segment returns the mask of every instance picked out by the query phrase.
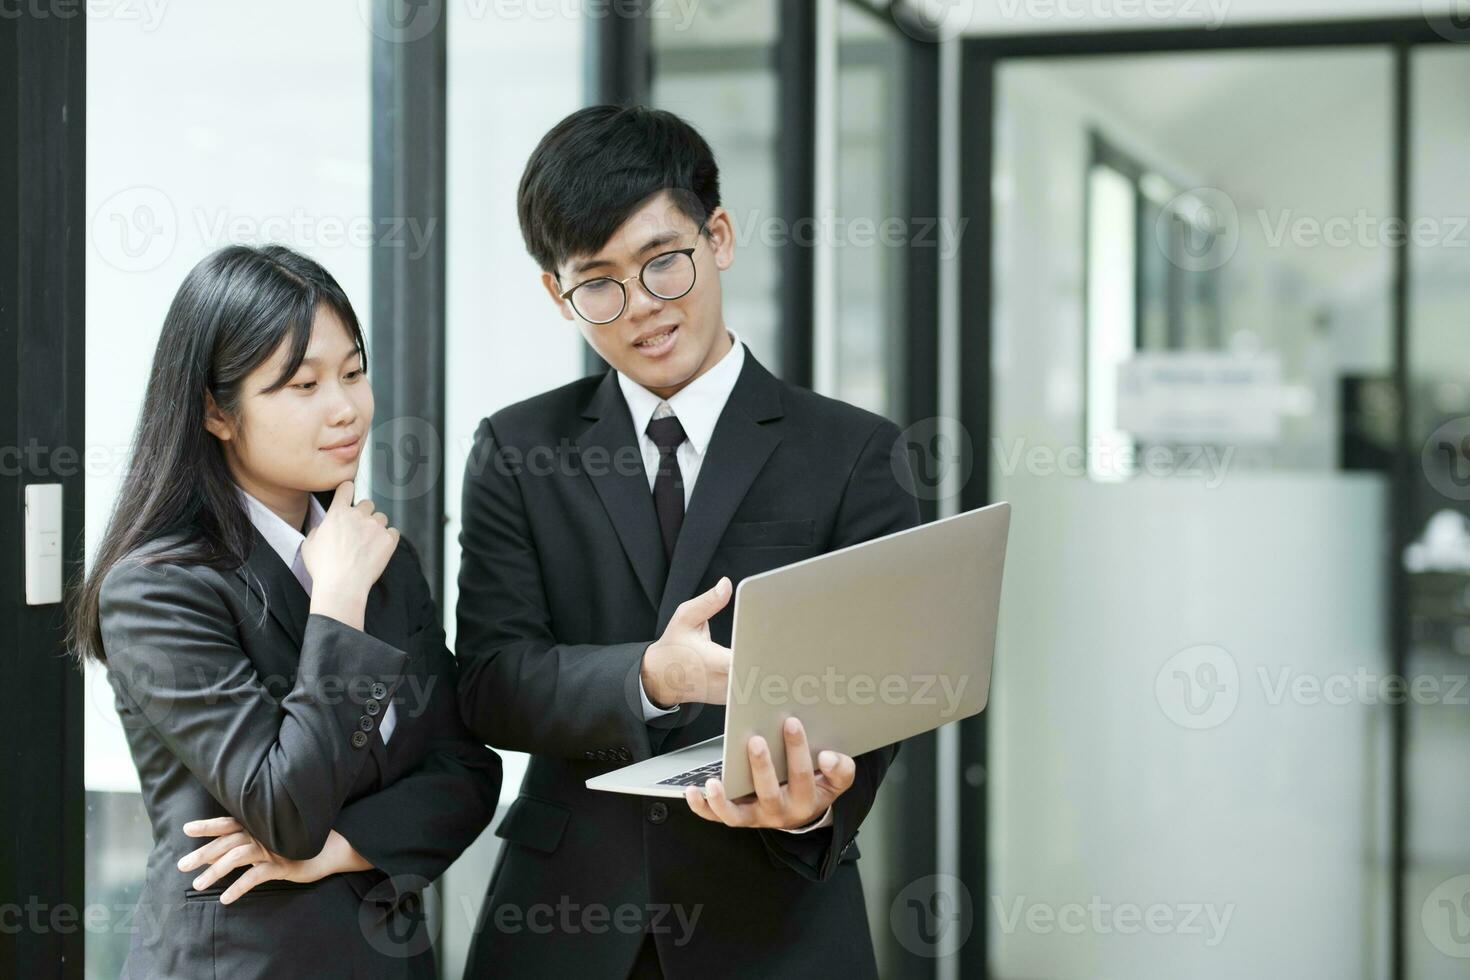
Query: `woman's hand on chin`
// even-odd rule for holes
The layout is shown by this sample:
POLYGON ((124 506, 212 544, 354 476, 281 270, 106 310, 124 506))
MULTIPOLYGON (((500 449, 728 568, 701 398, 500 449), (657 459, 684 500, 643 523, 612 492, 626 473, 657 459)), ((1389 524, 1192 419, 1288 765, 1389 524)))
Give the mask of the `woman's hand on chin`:
POLYGON ((346 839, 333 829, 319 855, 305 860, 287 859, 268 850, 257 842, 233 816, 187 822, 183 828, 186 836, 214 838, 178 861, 179 871, 187 872, 209 865, 193 881, 192 888, 204 890, 238 867, 249 867, 220 897, 221 904, 228 905, 264 881, 282 880, 304 883, 314 882, 334 873, 369 869, 373 866, 358 853, 346 839))
POLYGON ((353 504, 354 482, 345 480, 338 487, 321 523, 308 534, 302 548, 302 555, 313 582, 310 611, 331 617, 361 631, 368 592, 383 572, 397 548, 400 531, 389 526, 387 515, 377 510, 371 500, 365 499, 353 504))

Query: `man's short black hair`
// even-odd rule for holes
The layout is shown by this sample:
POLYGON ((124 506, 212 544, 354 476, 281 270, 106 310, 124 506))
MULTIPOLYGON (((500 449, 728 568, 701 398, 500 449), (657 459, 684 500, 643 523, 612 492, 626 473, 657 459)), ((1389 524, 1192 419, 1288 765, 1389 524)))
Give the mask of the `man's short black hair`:
POLYGON ((527 249, 543 270, 555 272, 568 257, 597 253, 627 219, 653 194, 668 190, 677 209, 699 225, 720 204, 718 167, 709 146, 694 128, 673 113, 644 106, 597 105, 578 110, 562 120, 545 135, 531 155, 518 188, 518 216, 527 249))

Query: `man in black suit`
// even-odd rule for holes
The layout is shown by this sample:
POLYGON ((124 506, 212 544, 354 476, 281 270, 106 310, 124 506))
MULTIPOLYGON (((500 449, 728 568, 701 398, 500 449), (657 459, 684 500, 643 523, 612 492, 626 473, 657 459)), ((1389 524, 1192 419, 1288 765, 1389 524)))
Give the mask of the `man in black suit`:
POLYGON ((631 976, 876 977, 853 841, 898 746, 851 758, 825 750, 813 761, 798 720, 784 732, 792 780, 778 786, 764 742, 748 746, 759 794, 751 800, 728 801, 718 781, 686 791, 686 804, 588 790, 590 776, 721 734, 730 657, 731 595, 740 578, 912 526, 919 520, 895 426, 876 415, 783 383, 761 366, 724 324, 719 274, 733 261, 733 223, 719 200, 718 170, 706 142, 677 116, 650 109, 597 106, 574 113, 546 134, 529 161, 518 195, 521 228, 551 298, 612 369, 504 409, 480 424, 464 481, 458 615, 459 696, 467 727, 490 745, 533 755, 519 795, 496 831, 506 842, 489 887, 465 976, 570 976, 616 980, 631 976))

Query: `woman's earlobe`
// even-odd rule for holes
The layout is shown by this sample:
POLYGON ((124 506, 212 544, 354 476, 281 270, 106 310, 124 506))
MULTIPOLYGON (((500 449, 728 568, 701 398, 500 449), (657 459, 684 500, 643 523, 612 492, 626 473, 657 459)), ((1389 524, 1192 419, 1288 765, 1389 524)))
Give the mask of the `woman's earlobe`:
POLYGON ((205 423, 206 430, 222 442, 227 442, 231 440, 232 434, 228 427, 219 419, 212 417, 206 416, 205 423))
POLYGON ((221 412, 213 398, 212 393, 206 392, 206 399, 204 415, 204 425, 207 431, 223 442, 227 442, 231 440, 233 434, 230 425, 221 412))

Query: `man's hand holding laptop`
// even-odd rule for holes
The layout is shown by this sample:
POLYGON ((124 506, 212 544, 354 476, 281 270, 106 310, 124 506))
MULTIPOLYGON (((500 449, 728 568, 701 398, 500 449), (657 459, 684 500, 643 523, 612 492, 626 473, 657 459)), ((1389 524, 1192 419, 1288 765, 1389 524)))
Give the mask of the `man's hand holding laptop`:
MULTIPOLYGON (((855 779, 856 766, 852 757, 831 750, 820 752, 814 766, 804 728, 797 717, 787 718, 782 729, 789 775, 787 785, 780 784, 766 740, 758 735, 748 739, 747 753, 755 786, 755 799, 744 803, 727 799, 720 779, 709 779, 703 787, 687 786, 683 794, 692 811, 704 819, 734 827, 792 829, 804 827, 822 816, 855 779)), ((732 651, 711 640, 708 622, 727 605, 733 592, 729 578, 722 578, 710 590, 679 605, 660 638, 644 653, 641 676, 646 694, 654 704, 663 707, 692 702, 723 704, 726 700, 732 651)))

